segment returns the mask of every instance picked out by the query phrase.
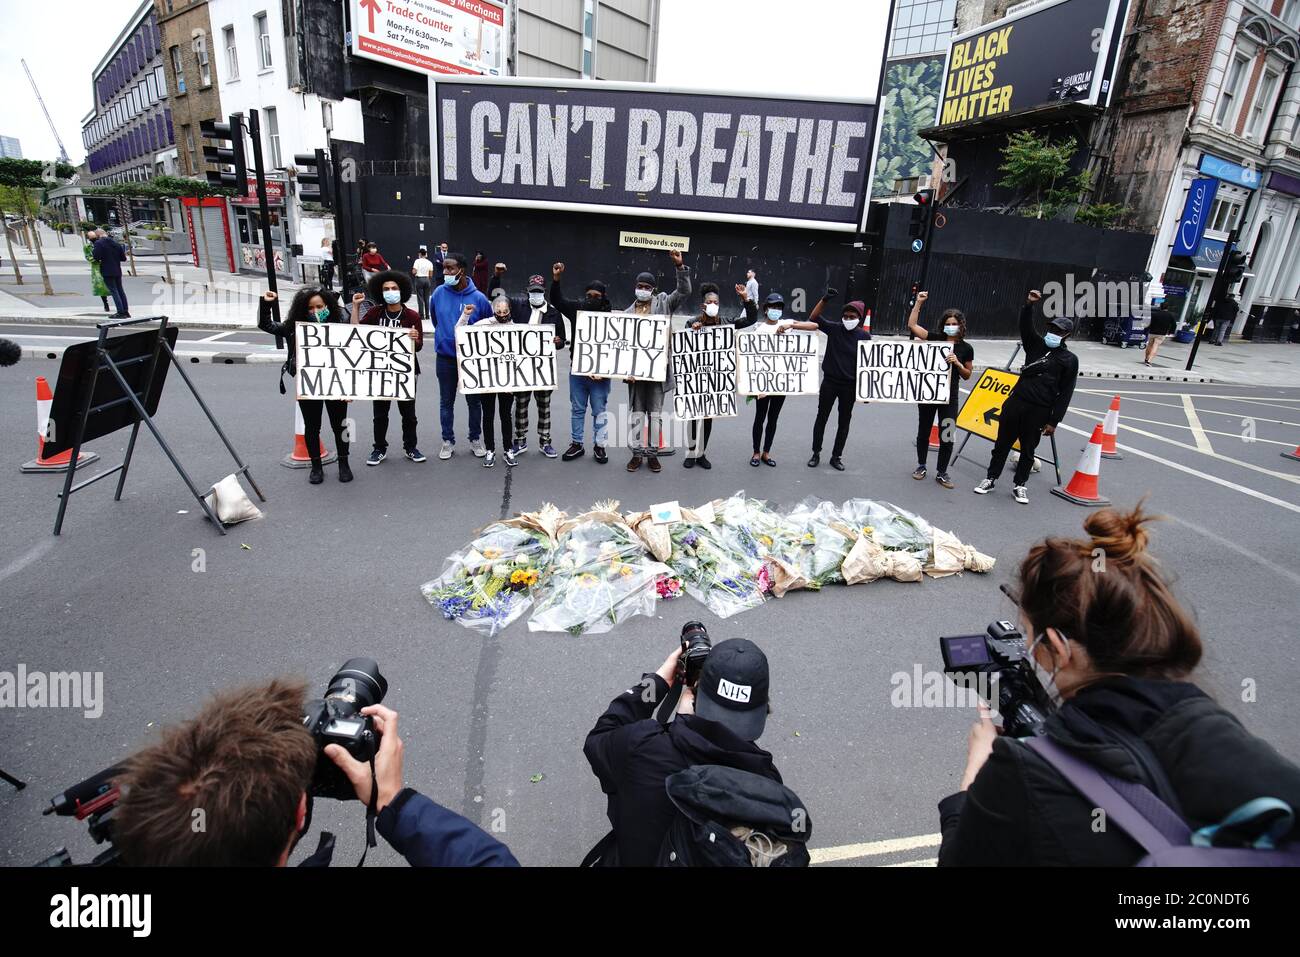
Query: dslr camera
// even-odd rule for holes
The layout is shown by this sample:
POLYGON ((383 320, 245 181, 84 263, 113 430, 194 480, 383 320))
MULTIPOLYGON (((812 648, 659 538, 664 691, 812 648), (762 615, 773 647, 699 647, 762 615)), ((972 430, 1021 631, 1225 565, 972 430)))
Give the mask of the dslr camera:
POLYGON ((985 633, 940 637, 940 647, 946 675, 959 687, 996 689, 997 702, 988 699, 988 704, 1002 717, 1004 733, 1014 737, 1041 735, 1043 722, 1055 708, 1038 680, 1029 658, 1029 643, 1013 623, 1005 620, 991 622, 985 633))
POLYGON ((340 768, 323 752, 328 744, 337 744, 345 748, 352 757, 362 763, 370 762, 378 751, 381 735, 370 716, 361 714, 362 708, 381 703, 389 687, 374 660, 366 658, 348 659, 331 679, 323 698, 307 702, 302 724, 316 741, 318 756, 310 792, 314 796, 340 800, 351 800, 356 793, 340 768))
POLYGON ((681 643, 682 652, 678 660, 676 677, 678 684, 694 689, 698 682, 712 646, 711 640, 704 624, 698 621, 689 621, 682 626, 681 643))

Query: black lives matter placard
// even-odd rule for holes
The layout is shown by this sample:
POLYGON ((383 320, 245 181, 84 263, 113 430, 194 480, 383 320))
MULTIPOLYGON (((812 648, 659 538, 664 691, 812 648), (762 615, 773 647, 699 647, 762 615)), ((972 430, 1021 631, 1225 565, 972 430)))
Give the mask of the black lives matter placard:
POLYGON ((677 420, 729 417, 737 415, 735 327, 727 325, 673 333, 671 354, 673 413, 677 420))
POLYGON ((416 363, 413 344, 408 330, 368 325, 300 322, 296 324, 296 394, 299 399, 414 400, 416 396, 416 363))
POLYGON ((876 108, 868 102, 815 100, 621 87, 608 82, 555 85, 532 82, 430 77, 430 93, 434 202, 570 207, 689 218, 730 219, 849 230, 858 227, 862 201, 869 182, 876 108))
POLYGON ((667 378, 670 319, 666 316, 645 316, 629 313, 577 312, 575 322, 574 339, 571 345, 571 374, 614 379, 630 379, 664 382, 667 378))
POLYGON ((951 369, 945 357, 952 351, 948 343, 881 339, 859 340, 857 353, 856 396, 858 401, 940 404, 949 402, 951 369))
POLYGON ((737 336, 738 390, 741 395, 806 395, 817 394, 819 390, 818 348, 815 334, 807 332, 789 332, 783 333, 751 332, 737 336))
POLYGON ((555 325, 490 324, 480 323, 456 327, 455 344, 460 392, 467 394, 553 390, 556 384, 555 325))

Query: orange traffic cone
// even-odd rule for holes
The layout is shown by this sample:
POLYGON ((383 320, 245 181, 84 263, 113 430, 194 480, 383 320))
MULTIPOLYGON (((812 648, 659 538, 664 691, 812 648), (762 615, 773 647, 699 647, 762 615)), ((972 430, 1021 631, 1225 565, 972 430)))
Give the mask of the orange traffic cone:
POLYGON ((934 451, 939 449, 940 445, 940 433, 937 423, 932 426, 928 444, 929 450, 934 451))
POLYGON ((1116 446, 1119 419, 1120 401, 1120 396, 1114 395, 1103 423, 1103 445, 1101 454, 1103 458, 1112 459, 1123 459, 1116 446))
POLYGON ((1073 503, 1086 506, 1103 506, 1111 504, 1108 500, 1100 496, 1098 487, 1100 463, 1102 453, 1103 425, 1098 423, 1084 451, 1079 464, 1072 478, 1064 488, 1058 486, 1051 489, 1051 493, 1073 503))
MULTIPOLYGON (((281 460, 281 465, 290 468, 308 468, 312 465, 305 436, 305 426, 300 407, 295 401, 295 432, 293 450, 281 460)), ((329 464, 337 460, 337 455, 325 447, 323 441, 319 441, 319 448, 322 464, 329 464)))
POLYGON ((871 327, 872 313, 870 309, 868 309, 864 317, 863 326, 864 331, 869 335, 871 332, 871 327))
MULTIPOLYGON (((22 473, 66 472, 71 462, 71 449, 47 458, 44 454, 44 445, 53 399, 53 394, 44 376, 37 376, 36 383, 37 426, 38 452, 37 458, 19 466, 22 473)), ((75 467, 80 468, 98 459, 98 452, 81 451, 75 467)))
POLYGON ((1300 446, 1298 446, 1294 452, 1285 452, 1281 453, 1282 457, 1296 461, 1300 461, 1300 446))

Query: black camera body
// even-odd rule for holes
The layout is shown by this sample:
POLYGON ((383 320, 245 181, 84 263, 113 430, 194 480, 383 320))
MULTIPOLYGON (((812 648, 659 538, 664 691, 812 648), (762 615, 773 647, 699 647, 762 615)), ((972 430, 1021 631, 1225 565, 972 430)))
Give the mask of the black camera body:
POLYGON ((341 770, 323 751, 328 744, 339 744, 357 761, 368 763, 378 751, 381 735, 370 716, 361 714, 362 708, 382 702, 388 686, 375 661, 364 658, 355 658, 347 661, 331 680, 323 698, 307 702, 304 710, 303 725, 317 743, 318 757, 310 791, 313 796, 347 801, 355 797, 354 789, 341 770))
POLYGON ((687 687, 694 689, 698 682, 712 647, 711 639, 703 623, 696 621, 689 621, 683 625, 681 636, 682 652, 678 660, 677 671, 677 681, 687 687))
POLYGON ((946 675, 961 687, 972 687, 971 678, 988 678, 990 688, 995 680, 997 701, 987 701, 1002 718, 1004 733, 1014 737, 1041 735, 1043 722, 1055 708, 1036 676, 1030 660, 1029 642, 1011 621, 999 620, 990 624, 985 633, 939 637, 946 675))

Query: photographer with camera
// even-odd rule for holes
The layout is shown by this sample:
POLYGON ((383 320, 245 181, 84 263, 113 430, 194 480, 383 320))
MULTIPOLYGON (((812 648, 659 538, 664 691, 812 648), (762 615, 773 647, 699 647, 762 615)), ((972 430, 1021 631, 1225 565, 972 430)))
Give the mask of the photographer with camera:
MULTIPOLYGON (((1188 679, 1202 658, 1203 645, 1191 615, 1178 604, 1158 563, 1147 551, 1149 516, 1138 506, 1128 513, 1107 509, 1091 514, 1084 523, 1089 539, 1048 538, 1031 549, 1018 571, 1021 634, 1008 621, 990 625, 986 668, 1002 667, 997 705, 1009 728, 1000 734, 985 709, 970 733, 961 790, 939 802, 942 837, 939 865, 1128 866, 1150 857, 1158 863, 1214 863, 1208 857, 1226 852, 1246 855, 1253 865, 1300 860, 1300 851, 1264 850, 1300 838, 1300 827, 1281 805, 1300 808, 1300 771, 1188 679)), ((981 635, 943 639, 945 663, 959 671, 985 653, 981 635)))
MULTIPOLYGON (((379 704, 388 686, 372 660, 352 659, 336 674, 323 700, 306 702, 306 684, 283 679, 217 694, 193 719, 164 731, 161 740, 130 757, 113 779, 122 792, 110 834, 123 863, 135 866, 286 866, 291 852, 310 826, 313 798, 358 799, 367 807, 367 844, 373 846, 369 823, 413 866, 518 866, 509 850, 474 824, 401 783, 403 749, 396 712, 379 704)), ((319 852, 305 863, 328 863, 319 852)))
POLYGON ((712 648, 705 627, 696 621, 683 627, 682 642, 654 673, 643 675, 641 682, 614 698, 585 740, 584 751, 608 799, 607 814, 613 829, 588 855, 583 866, 651 866, 659 862, 661 849, 679 811, 665 788, 669 777, 696 765, 719 766, 780 784, 782 780, 771 755, 754 744, 763 732, 768 712, 769 669, 765 654, 747 639, 729 639, 712 648), (653 717, 657 707, 671 707, 670 692, 680 694, 674 719, 653 717))

